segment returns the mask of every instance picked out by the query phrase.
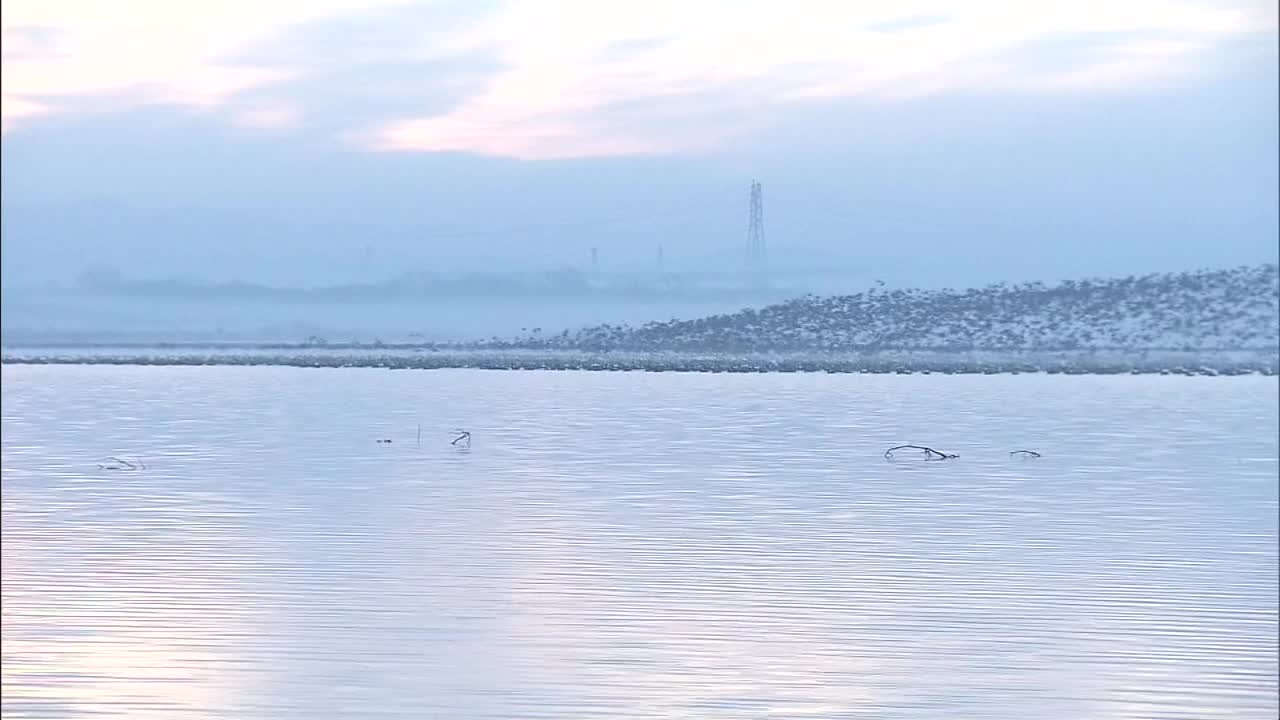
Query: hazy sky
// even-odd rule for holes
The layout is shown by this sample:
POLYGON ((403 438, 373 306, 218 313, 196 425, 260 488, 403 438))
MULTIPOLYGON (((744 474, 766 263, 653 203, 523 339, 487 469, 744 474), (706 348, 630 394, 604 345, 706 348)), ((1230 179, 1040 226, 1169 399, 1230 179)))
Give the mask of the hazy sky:
POLYGON ((409 269, 584 266, 594 245, 605 267, 650 267, 661 243, 669 266, 738 262, 743 251, 749 181, 763 182, 770 263, 919 274, 922 281, 951 283, 1171 270, 1275 260, 1277 238, 1277 15, 1273 0, 931 1, 519 1, 221 0, 217 2, 6 0, 3 5, 3 271, 5 284, 71 279, 89 264, 107 261, 128 272, 307 283, 380 276, 409 269))

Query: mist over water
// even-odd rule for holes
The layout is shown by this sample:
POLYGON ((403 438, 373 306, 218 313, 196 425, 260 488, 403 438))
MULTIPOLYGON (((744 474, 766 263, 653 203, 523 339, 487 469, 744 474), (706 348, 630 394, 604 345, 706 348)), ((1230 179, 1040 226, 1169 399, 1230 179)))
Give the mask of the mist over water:
POLYGON ((212 302, 160 302, 144 299, 102 299, 22 292, 4 306, 4 342, 76 341, 81 342, 267 341, 300 342, 314 335, 334 342, 411 341, 430 342, 480 339, 493 336, 511 337, 539 327, 549 333, 603 323, 634 324, 731 312, 753 305, 750 299, 717 299, 698 301, 660 300, 645 302, 619 300, 561 299, 488 300, 473 298, 450 298, 419 302, 302 303, 217 300, 212 302))
POLYGON ((3 710, 6 717, 466 718, 567 717, 1007 718, 1012 717, 1274 718, 1277 712, 1277 383, 1275 378, 984 376, 747 375, 49 366, 3 367, 3 710), (947 462, 885 461, 884 448, 911 441, 961 455, 947 462), (108 455, 145 463, 146 470, 99 470, 108 455), (471 447, 450 446, 455 426, 473 432, 471 447), (1042 451, 1038 461, 1014 460, 1010 449, 1042 451))

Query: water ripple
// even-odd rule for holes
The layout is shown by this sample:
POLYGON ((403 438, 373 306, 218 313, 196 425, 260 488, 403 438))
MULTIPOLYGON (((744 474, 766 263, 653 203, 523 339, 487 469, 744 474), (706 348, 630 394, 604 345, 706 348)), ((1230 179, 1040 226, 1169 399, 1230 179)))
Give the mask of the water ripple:
POLYGON ((3 367, 3 713, 5 717, 200 718, 759 718, 1274 718, 1277 713, 1277 421, 1275 378, 591 374, 74 366, 3 367), (884 461, 885 446, 921 442, 962 456, 948 462, 884 461), (144 459, 145 472, 99 470, 108 456, 144 459), (1034 462, 1010 459, 1007 450, 1027 446, 1045 453, 1034 462), (454 426, 474 432, 471 448, 448 445, 454 426))

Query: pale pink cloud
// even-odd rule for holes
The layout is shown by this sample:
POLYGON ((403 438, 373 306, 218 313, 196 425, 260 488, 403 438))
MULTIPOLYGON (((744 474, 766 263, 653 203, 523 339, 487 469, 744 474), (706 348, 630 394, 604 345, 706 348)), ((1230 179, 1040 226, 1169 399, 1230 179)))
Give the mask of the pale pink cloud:
POLYGON ((5 95, 0 98, 3 109, 0 113, 0 132, 7 133, 15 122, 46 112, 47 108, 43 105, 13 96, 5 95))
POLYGON ((7 45, 10 37, 21 37, 23 27, 48 28, 55 36, 54 48, 23 46, 22 52, 6 58, 2 68, 3 112, 6 127, 34 116, 27 110, 33 102, 52 112, 55 99, 100 96, 131 96, 135 102, 176 104, 204 108, 216 106, 237 93, 288 77, 295 69, 233 66, 221 61, 231 51, 288 25, 383 5, 403 4, 397 0, 222 0, 206 3, 168 2, 164 0, 4 0, 1 21, 7 45))
MULTIPOLYGON (((911 0, 895 3, 819 0, 772 3, 654 1, 628 4, 568 0, 564 2, 515 4, 478 28, 452 39, 455 49, 483 48, 498 55, 509 69, 494 79, 486 90, 444 116, 407 119, 388 123, 371 142, 380 149, 471 152, 531 159, 669 151, 689 144, 679 128, 640 124, 624 130, 607 126, 603 137, 595 115, 617 104, 751 87, 768 78, 790 77, 776 92, 754 98, 757 108, 831 98, 861 98, 873 103, 959 90, 1007 91, 1114 90, 1194 72, 1190 56, 1231 35, 1274 28, 1274 14, 1252 7, 1234 8, 1212 3, 1152 0, 1058 2, 1050 0, 945 2, 911 0), (992 59, 1061 36, 1090 33, 1126 34, 1139 38, 1103 57, 1081 56, 1070 70, 1031 70, 992 59), (878 27, 915 17, 933 21, 902 24, 903 30, 885 32, 878 27), (1158 43, 1143 38, 1170 34, 1192 39, 1158 43), (611 49, 629 44, 641 48, 611 58, 611 49), (797 66, 821 71, 797 72, 797 66)), ((740 117, 728 113, 718 120, 725 135, 737 129, 740 117)))
MULTIPOLYGON (((969 0, 961 3, 936 0, 789 0, 785 2, 654 0, 543 0, 506 3, 455 33, 428 33, 430 47, 386 49, 424 59, 474 54, 492 58, 503 68, 448 113, 387 116, 375 128, 349 128, 363 146, 386 151, 467 152, 533 159, 685 151, 711 146, 754 130, 739 107, 776 108, 841 99, 888 102, 947 92, 1115 92, 1175 81, 1197 73, 1195 58, 1236 35, 1274 29, 1277 15, 1271 3, 1226 4, 1209 0, 969 0), (1113 33, 1112 45, 1104 53, 1080 52, 1066 67, 1036 68, 1009 59, 1059 37, 1113 33), (628 123, 616 109, 689 100, 694 106, 706 97, 735 97, 721 112, 703 111, 694 122, 680 122, 680 115, 640 112, 628 123)), ((412 4, 404 0, 232 0, 203 4, 137 0, 7 0, 2 7, 5 33, 28 26, 53 29, 53 49, 32 44, 3 66, 4 128, 59 110, 58 98, 129 95, 134 101, 219 109, 251 88, 260 96, 275 83, 308 71, 305 67, 227 65, 224 58, 287 27, 314 20, 367 12, 373 7, 412 4)), ((273 98, 227 113, 229 122, 284 129, 298 124, 300 100, 280 92, 273 98)))
POLYGON ((1123 46, 1103 60, 1078 68, 1047 75, 1040 86, 1045 91, 1073 90, 1079 92, 1093 92, 1122 90, 1139 83, 1149 87, 1168 84, 1197 71, 1195 67, 1180 67, 1176 60, 1207 48, 1203 43, 1179 42, 1137 42, 1123 46))
POLYGON ((258 106, 236 113, 233 118, 234 123, 243 127, 268 130, 287 129, 297 127, 300 123, 302 114, 299 108, 285 104, 273 104, 275 105, 258 106))

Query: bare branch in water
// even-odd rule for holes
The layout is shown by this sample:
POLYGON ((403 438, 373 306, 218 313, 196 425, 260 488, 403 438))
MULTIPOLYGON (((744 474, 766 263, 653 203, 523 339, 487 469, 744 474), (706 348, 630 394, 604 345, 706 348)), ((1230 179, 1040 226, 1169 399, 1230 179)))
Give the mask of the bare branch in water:
POLYGON ((1039 458, 1043 456, 1036 451, 1026 450, 1017 450, 1009 452, 1011 457, 1017 456, 1033 458, 1039 458))
POLYGON ((911 449, 923 451, 925 460, 945 460, 958 458, 959 456, 955 454, 944 453, 928 447, 908 444, 892 447, 885 451, 884 456, 887 459, 893 459, 895 450, 911 449))
POLYGON ((113 456, 107 458, 110 464, 99 463, 98 468, 104 470, 123 470, 128 471, 147 470, 147 465, 139 459, 136 463, 113 456))
POLYGON ((471 443, 471 433, 467 431, 459 429, 457 429, 453 432, 460 433, 451 443, 451 445, 456 445, 461 441, 465 440, 467 446, 469 447, 471 443))

